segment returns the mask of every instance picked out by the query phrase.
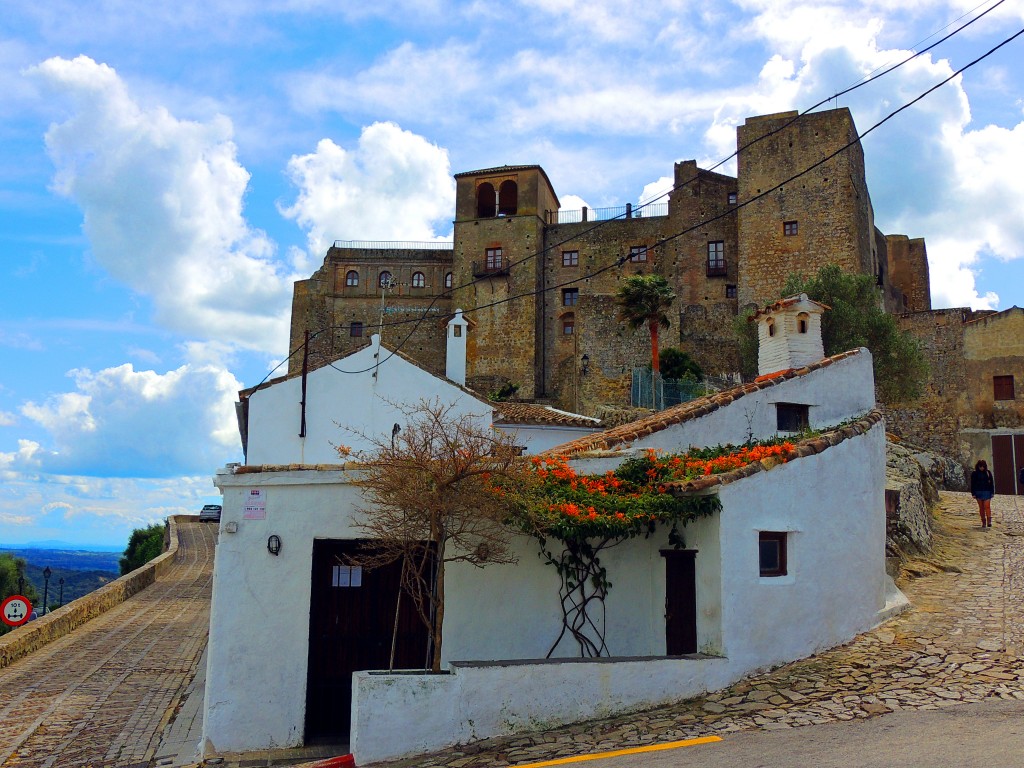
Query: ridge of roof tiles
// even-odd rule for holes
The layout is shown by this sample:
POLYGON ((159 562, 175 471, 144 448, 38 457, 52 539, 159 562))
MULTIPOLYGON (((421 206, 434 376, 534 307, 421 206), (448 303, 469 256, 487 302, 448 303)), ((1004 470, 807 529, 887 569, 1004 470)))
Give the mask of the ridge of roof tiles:
POLYGON ((600 420, 594 418, 559 410, 535 403, 501 402, 493 402, 492 406, 495 410, 494 423, 538 424, 551 425, 574 426, 597 428, 600 424, 600 420))
POLYGON ((852 423, 814 437, 806 439, 795 444, 795 449, 784 459, 773 456, 721 474, 709 475, 690 480, 668 482, 664 484, 667 491, 677 496, 700 492, 737 481, 761 472, 770 470, 783 463, 805 457, 818 454, 848 439, 865 434, 877 424, 883 421, 883 415, 880 409, 875 408, 852 423))
POLYGON ((769 379, 747 383, 674 406, 634 421, 551 448, 538 455, 553 457, 570 457, 596 451, 608 451, 614 447, 642 438, 666 428, 706 415, 723 407, 744 396, 805 375, 861 353, 860 348, 833 355, 803 367, 790 370, 769 379))

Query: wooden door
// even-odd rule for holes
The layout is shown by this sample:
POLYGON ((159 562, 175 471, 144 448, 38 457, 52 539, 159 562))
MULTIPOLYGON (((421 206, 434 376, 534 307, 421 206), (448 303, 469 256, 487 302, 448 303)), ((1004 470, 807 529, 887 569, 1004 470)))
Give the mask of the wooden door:
POLYGON ((668 655, 679 655, 697 652, 697 611, 695 565, 696 550, 662 550, 661 555, 665 558, 666 568, 666 593, 665 608, 666 630, 666 651, 668 655))
POLYGON ((403 593, 399 602, 400 563, 369 570, 344 565, 344 557, 358 552, 362 542, 353 540, 314 540, 313 553, 309 651, 306 706, 306 741, 319 740, 346 741, 349 735, 351 712, 351 680, 354 671, 388 669, 397 609, 398 631, 395 646, 395 669, 423 669, 426 661, 427 632, 408 596, 403 593))
POLYGON ((992 468, 995 484, 995 493, 1002 495, 1024 495, 1024 489, 1018 481, 1019 470, 1024 464, 1024 435, 993 435, 992 440, 992 453, 993 457, 992 468))

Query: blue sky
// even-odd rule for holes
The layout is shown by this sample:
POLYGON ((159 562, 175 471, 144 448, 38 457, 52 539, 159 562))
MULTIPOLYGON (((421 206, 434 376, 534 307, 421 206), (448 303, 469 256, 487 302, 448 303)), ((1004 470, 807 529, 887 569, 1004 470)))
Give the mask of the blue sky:
MULTIPOLYGON (((514 0, 504 3, 391 0, 363 3, 314 0, 186 0, 173 4, 80 0, 0 1, 0 425, 0 546, 54 538, 87 544, 123 544, 132 528, 217 500, 210 478, 219 465, 242 458, 232 406, 239 388, 255 384, 285 356, 292 281, 310 275, 334 239, 431 240, 450 236, 456 172, 505 164, 542 164, 566 208, 622 205, 664 189, 675 161, 696 158, 705 168, 734 151, 736 125, 748 116, 808 107, 930 42, 990 6, 923 0, 912 2, 667 2, 638 5, 612 0, 514 0)), ((867 137, 864 143, 876 223, 883 231, 928 239, 934 306, 1024 307, 1024 38, 1020 38, 867 137)), ((832 103, 850 107, 861 131, 1024 26, 1024 6, 1009 1, 931 53, 832 103)))

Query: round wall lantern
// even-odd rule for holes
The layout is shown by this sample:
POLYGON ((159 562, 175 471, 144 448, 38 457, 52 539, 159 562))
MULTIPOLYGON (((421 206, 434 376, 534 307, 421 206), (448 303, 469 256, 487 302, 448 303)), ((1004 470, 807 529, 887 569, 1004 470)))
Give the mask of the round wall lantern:
POLYGON ((271 535, 268 539, 267 544, 267 548, 270 553, 275 556, 279 555, 282 545, 280 537, 277 535, 271 535))

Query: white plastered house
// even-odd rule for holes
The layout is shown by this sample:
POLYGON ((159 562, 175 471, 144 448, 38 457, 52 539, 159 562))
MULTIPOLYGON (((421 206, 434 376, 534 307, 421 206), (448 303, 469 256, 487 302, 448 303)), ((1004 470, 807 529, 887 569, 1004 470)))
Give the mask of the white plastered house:
POLYGON ((375 344, 337 362, 349 375, 306 379, 304 446, 262 421, 287 420, 295 432, 298 389, 281 385, 249 393, 247 466, 224 468, 214 480, 225 496, 215 570, 204 722, 205 749, 218 752, 293 746, 313 738, 348 739, 358 762, 365 763, 442 748, 446 745, 648 707, 719 689, 755 670, 789 661, 844 642, 886 618, 900 602, 884 570, 884 427, 875 405, 870 353, 862 349, 824 359, 799 337, 817 327, 785 322, 808 308, 799 301, 771 308, 756 321, 777 323, 773 338, 794 335, 784 362, 757 381, 687 403, 605 432, 586 430, 548 453, 569 457, 579 471, 602 473, 645 448, 669 451, 757 439, 807 426, 822 433, 797 445, 796 457, 785 463, 767 462, 671 487, 673 494, 718 494, 722 512, 685 526, 686 551, 671 551, 665 531, 617 546, 602 558, 615 585, 607 597, 604 630, 610 658, 584 659, 570 642, 551 647, 561 628, 557 576, 537 555, 536 541, 522 536, 515 541, 519 563, 482 568, 453 563, 447 570, 443 675, 386 674, 394 635, 396 668, 424 666, 420 632, 387 575, 358 572, 339 559, 361 535, 352 523, 361 499, 352 482, 359 467, 339 464, 331 442, 352 443, 338 435, 338 404, 382 435, 400 423, 372 394, 394 376, 386 403, 436 394, 475 414, 485 404, 460 386, 439 380, 397 355, 381 363, 384 349, 375 344), (667 601, 684 606, 681 616, 666 620, 667 601), (765 556, 782 565, 763 576, 765 556), (313 422, 334 428, 313 433, 313 422))

